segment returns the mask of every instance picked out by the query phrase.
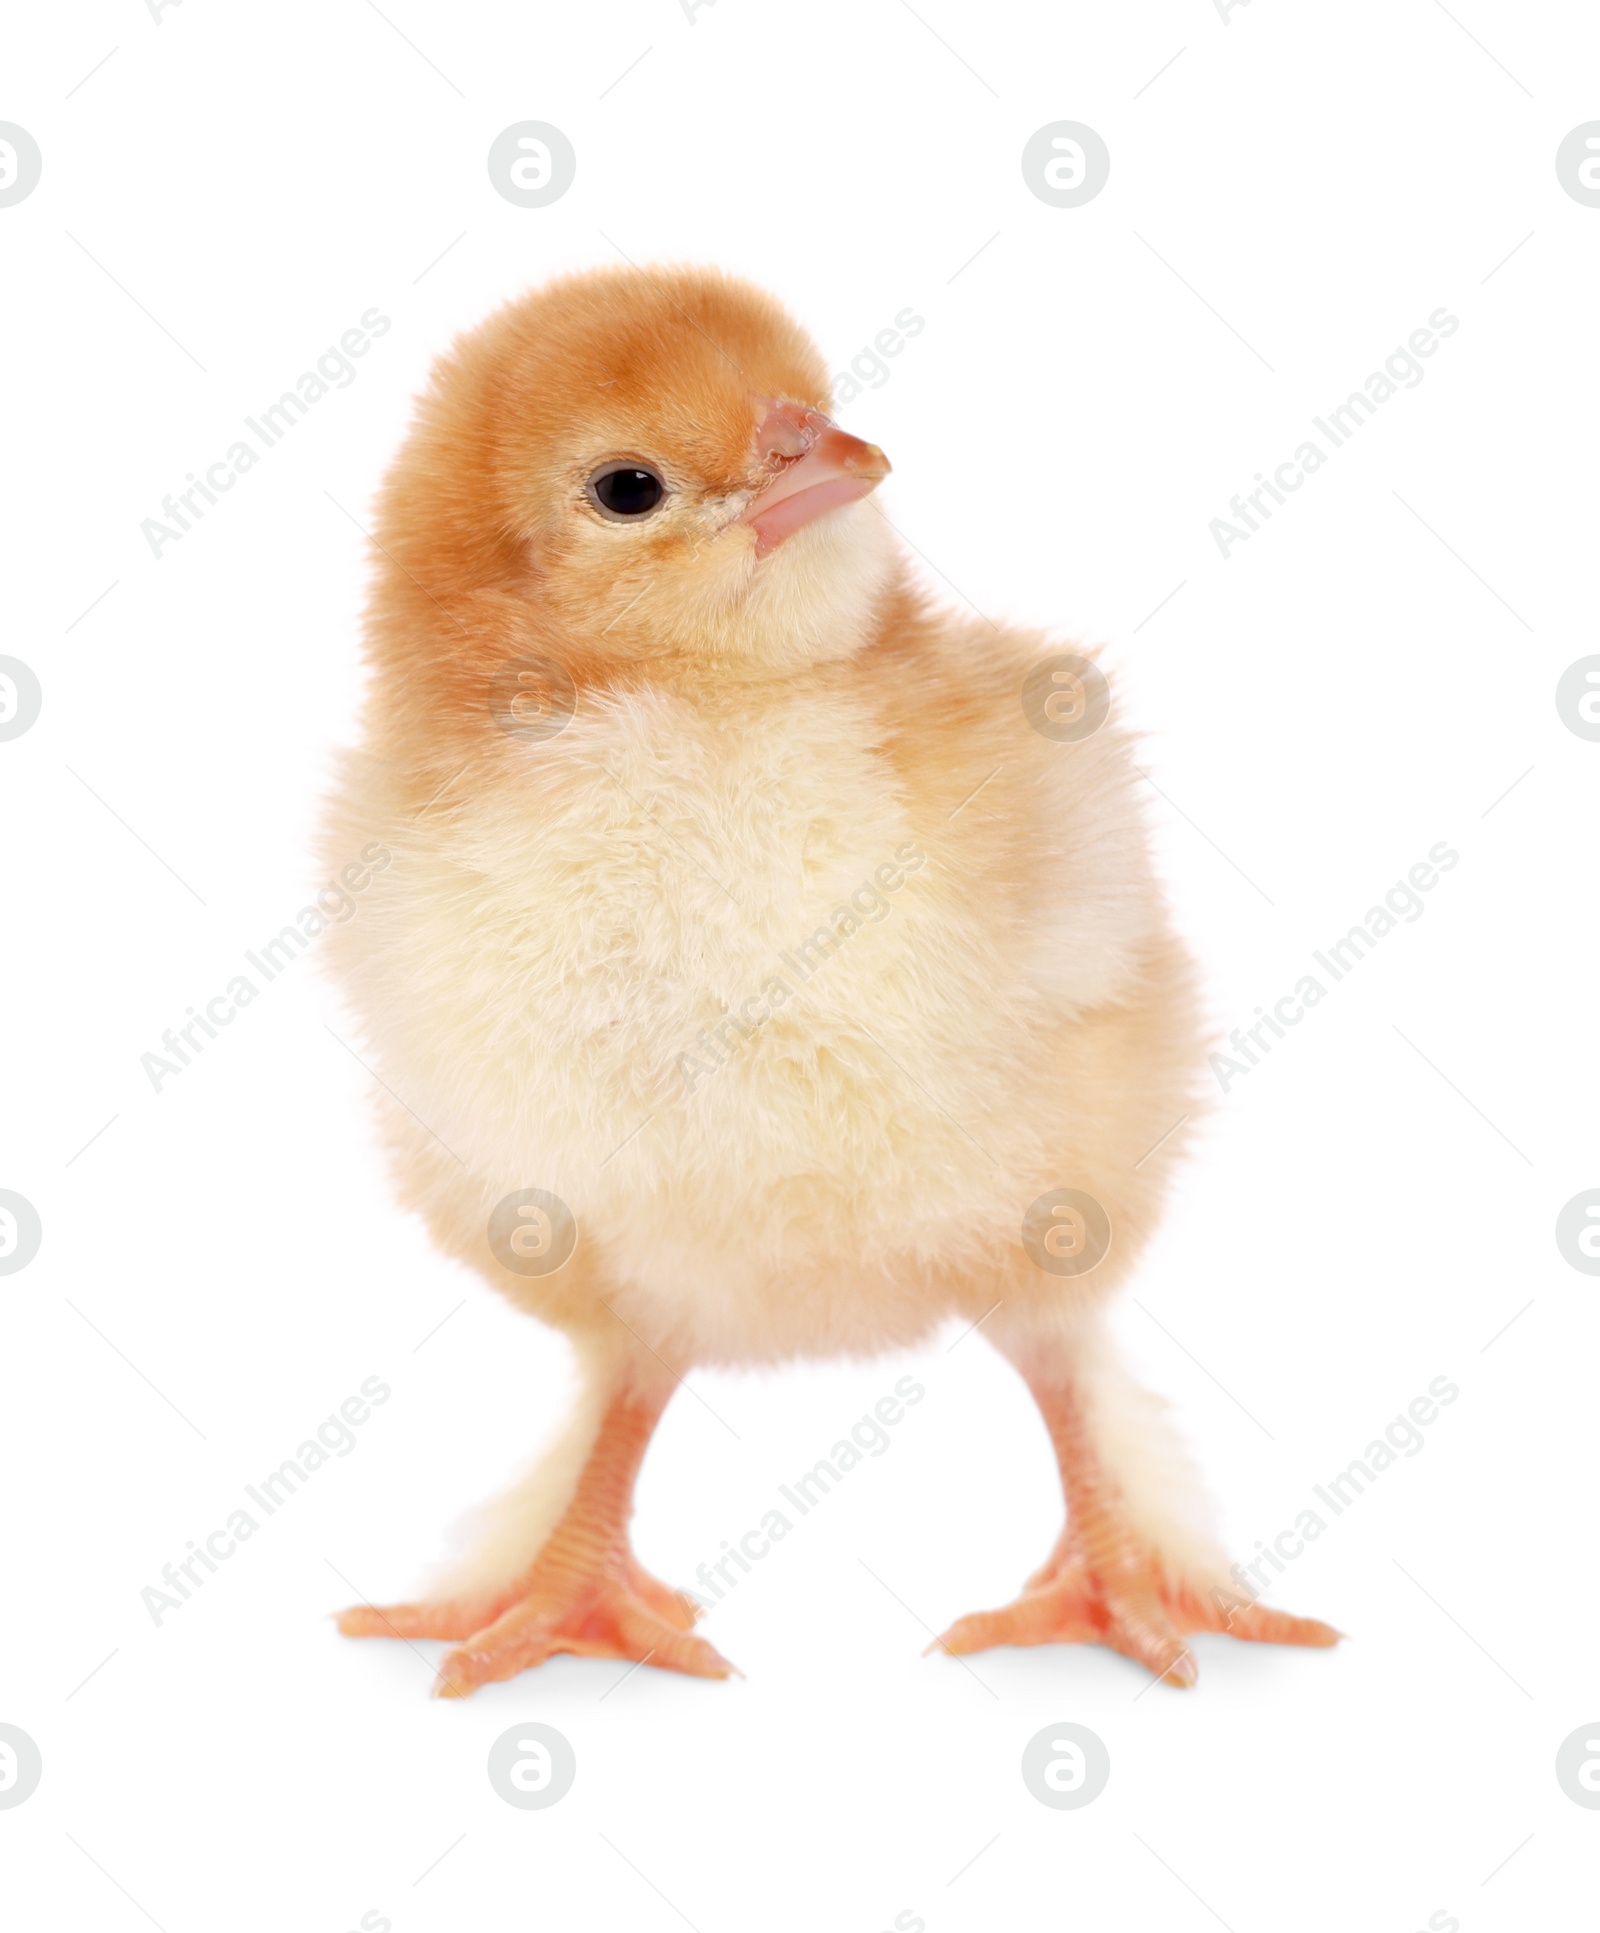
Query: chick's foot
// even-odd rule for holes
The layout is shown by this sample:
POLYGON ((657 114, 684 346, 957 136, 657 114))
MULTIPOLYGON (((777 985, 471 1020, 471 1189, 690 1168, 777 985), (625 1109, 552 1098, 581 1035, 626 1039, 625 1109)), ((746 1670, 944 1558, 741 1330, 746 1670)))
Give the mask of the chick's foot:
POLYGON ((1242 1601, 1225 1591, 1210 1595, 1168 1579, 1154 1561, 1125 1561, 1097 1570, 1079 1556, 1043 1569, 1009 1606, 960 1618, 936 1643, 938 1648, 959 1655, 999 1646, 1075 1642, 1100 1643, 1140 1663, 1171 1685, 1192 1686, 1197 1680, 1197 1664, 1184 1636, 1197 1631, 1220 1631, 1245 1640, 1316 1647, 1336 1645, 1341 1634, 1325 1623, 1242 1601))
POLYGON ((599 1564, 588 1570, 538 1563, 513 1602, 444 1658, 434 1686, 435 1697, 464 1697, 485 1683, 508 1679, 560 1652, 638 1662, 708 1678, 727 1678, 735 1669, 710 1643, 688 1632, 697 1612, 687 1600, 645 1572, 625 1546, 609 1552, 599 1564))
POLYGON ((1138 1662, 1169 1684, 1191 1686, 1198 1680, 1197 1664, 1185 1636, 1198 1631, 1221 1631, 1244 1640, 1323 1648, 1337 1644, 1341 1634, 1321 1621, 1293 1616, 1247 1600, 1231 1589, 1201 1581, 1207 1571, 1187 1571, 1181 1562, 1165 1562, 1139 1524, 1103 1446, 1090 1426, 1090 1406, 1069 1376, 1034 1372, 1026 1376, 1051 1437, 1061 1476, 1068 1519, 1049 1561, 1026 1582, 1022 1594, 1010 1605, 960 1618, 935 1645, 955 1655, 1003 1645, 1087 1642, 1103 1644, 1138 1662))
POLYGON ((345 1635, 448 1639, 458 1646, 442 1662, 433 1690, 436 1696, 462 1697, 488 1682, 508 1679, 560 1652, 635 1661, 705 1677, 727 1677, 734 1669, 708 1642, 689 1634, 699 1610, 691 1601, 645 1571, 631 1550, 626 1529, 637 1472, 666 1398, 662 1390, 644 1393, 624 1389, 607 1405, 565 1510, 528 1566, 510 1582, 433 1601, 349 1608, 338 1621, 345 1635))

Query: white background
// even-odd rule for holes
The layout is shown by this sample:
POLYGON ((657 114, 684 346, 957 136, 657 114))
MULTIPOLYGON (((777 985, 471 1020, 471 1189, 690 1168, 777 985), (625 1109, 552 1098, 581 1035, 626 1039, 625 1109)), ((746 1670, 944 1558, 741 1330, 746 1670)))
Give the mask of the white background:
POLYGON ((346 0, 265 7, 94 1, 13 12, 0 47, 0 110, 43 149, 41 186, 0 218, 5 289, 4 639, 44 684, 40 723, 1 751, 9 914, 1 1181, 38 1204, 43 1250, 0 1287, 6 1625, 0 1715, 39 1742, 44 1782, 0 1823, 7 1922, 50 1930, 431 1928, 830 1929, 1053 1927, 1414 1932, 1444 1910, 1468 1930, 1589 1923, 1599 1819, 1558 1788, 1556 1746, 1599 1714, 1592 1420, 1600 1286, 1556 1251, 1558 1209, 1600 1179, 1593 1115, 1594 815, 1600 752, 1560 723, 1554 683, 1595 641, 1595 314, 1600 216, 1560 190, 1556 144, 1600 111, 1600 22, 1589 8, 1416 0, 1044 9, 885 0, 545 8, 346 0), (929 1392, 870 1461, 712 1614, 708 1634, 749 1676, 721 1686, 568 1658, 456 1705, 426 1699, 435 1648, 341 1641, 331 1611, 409 1592, 455 1516, 527 1460, 566 1400, 565 1347, 439 1255, 392 1205, 336 1003, 302 961, 160 1095, 139 1062, 311 896, 310 843, 333 749, 353 734, 367 508, 434 354, 501 300, 558 270, 626 255, 723 263, 775 289, 840 368, 909 304, 927 327, 843 418, 895 461, 881 500, 948 600, 1108 645, 1124 709, 1145 732, 1153 836, 1221 1027, 1249 1022, 1441 838, 1462 856, 1426 904, 1216 1108, 1121 1322, 1139 1373, 1173 1399, 1240 1555, 1277 1533, 1437 1375, 1461 1395, 1271 1594, 1353 1635, 1331 1655, 1199 1640, 1200 1687, 1178 1694, 1097 1648, 923 1658, 930 1628, 1010 1596, 1055 1536, 1060 1499, 1041 1426, 981 1336, 892 1361, 689 1379, 649 1456, 635 1526, 644 1561, 684 1584, 908 1369, 929 1392), (393 329, 203 523, 154 559, 139 524, 375 304, 393 329), (338 1459, 157 1629, 139 1595, 370 1375, 394 1391, 338 1459), (1222 559, 1206 527, 1443 304, 1460 330, 1260 533, 1222 559), (573 1741, 578 1783, 551 1811, 514 1812, 486 1781, 488 1745, 531 1716, 573 1741), (579 155, 573 190, 540 211, 499 199, 484 168, 491 139, 525 118, 556 123, 579 155), (1111 149, 1109 187, 1073 211, 1034 198, 1018 165, 1028 135, 1060 118, 1090 123, 1111 149), (1088 1809, 1047 1811, 1018 1775, 1024 1743, 1064 1719, 1106 1740, 1112 1781, 1088 1809))

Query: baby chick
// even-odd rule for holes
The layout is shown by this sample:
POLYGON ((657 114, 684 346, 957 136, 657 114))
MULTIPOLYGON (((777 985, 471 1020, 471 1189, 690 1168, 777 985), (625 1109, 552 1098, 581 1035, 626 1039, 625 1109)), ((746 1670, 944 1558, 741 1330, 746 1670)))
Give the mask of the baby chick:
POLYGON ((1053 1553, 1012 1605, 958 1620, 943 1648, 1096 1640, 1182 1685, 1196 1676, 1185 1632, 1325 1646, 1335 1631, 1240 1598, 1159 1409, 1116 1365, 1104 1313, 1151 1231, 1195 1101, 1201 1044, 1192 974, 1151 875, 1128 747, 1087 657, 929 605, 871 493, 890 468, 882 452, 834 425, 825 363, 775 300, 717 272, 618 270, 572 275, 507 306, 443 357, 380 499, 364 746, 346 765, 324 842, 335 865, 378 837, 393 856, 329 947, 364 1032, 399 1190, 439 1244, 573 1342, 584 1390, 562 1435, 492 1518, 474 1555, 427 1601, 345 1611, 345 1633, 452 1639, 435 1690, 457 1696, 568 1651, 722 1677, 732 1668, 692 1627, 697 1607, 643 1570, 627 1542, 633 1487, 654 1427, 690 1368, 904 1348, 950 1321, 973 1325, 1016 1366, 1041 1409, 1060 1465, 1067 1521, 1053 1553))

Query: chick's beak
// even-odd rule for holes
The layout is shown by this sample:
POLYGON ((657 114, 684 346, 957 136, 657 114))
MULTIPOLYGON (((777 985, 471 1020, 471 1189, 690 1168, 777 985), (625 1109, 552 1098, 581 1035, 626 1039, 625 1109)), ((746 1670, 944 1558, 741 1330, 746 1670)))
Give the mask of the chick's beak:
POLYGON ((774 403, 767 407, 757 427, 757 454, 778 467, 750 502, 739 520, 755 530, 757 558, 767 555, 795 531, 833 509, 867 496, 892 468, 881 449, 843 431, 822 413, 791 403, 774 403))

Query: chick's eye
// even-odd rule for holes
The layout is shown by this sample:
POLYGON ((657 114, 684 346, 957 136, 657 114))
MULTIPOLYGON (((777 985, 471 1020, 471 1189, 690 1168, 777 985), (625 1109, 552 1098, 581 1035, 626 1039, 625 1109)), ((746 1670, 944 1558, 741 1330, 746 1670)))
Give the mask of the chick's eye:
POLYGON ((666 494, 665 486, 660 476, 647 466, 633 463, 618 463, 603 467, 589 479, 587 487, 589 495, 601 514, 614 521, 637 521, 649 516, 659 507, 666 494))

